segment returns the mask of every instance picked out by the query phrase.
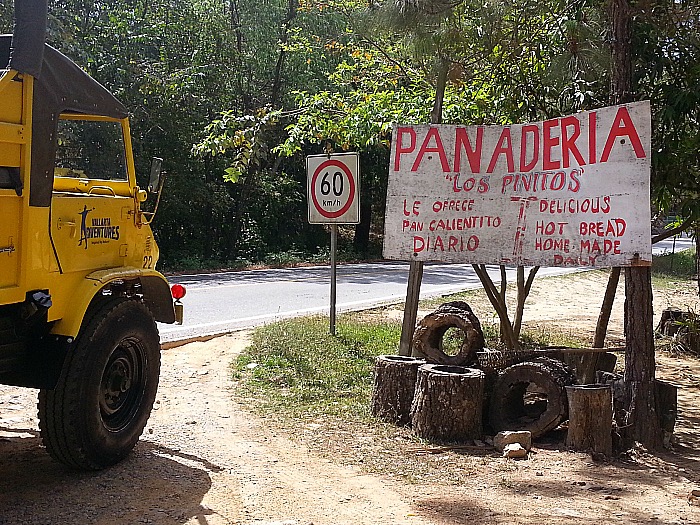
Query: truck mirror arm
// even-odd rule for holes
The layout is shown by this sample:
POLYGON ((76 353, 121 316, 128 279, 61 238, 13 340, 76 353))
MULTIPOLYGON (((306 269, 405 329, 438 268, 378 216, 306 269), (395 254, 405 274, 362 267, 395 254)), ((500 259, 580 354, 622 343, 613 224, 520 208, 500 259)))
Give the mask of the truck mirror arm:
POLYGON ((157 211, 163 187, 166 177, 166 173, 162 169, 162 158, 154 157, 152 161, 149 184, 148 188, 150 193, 156 193, 156 203, 152 212, 141 211, 141 215, 145 218, 145 222, 142 218, 142 224, 151 224, 157 211))

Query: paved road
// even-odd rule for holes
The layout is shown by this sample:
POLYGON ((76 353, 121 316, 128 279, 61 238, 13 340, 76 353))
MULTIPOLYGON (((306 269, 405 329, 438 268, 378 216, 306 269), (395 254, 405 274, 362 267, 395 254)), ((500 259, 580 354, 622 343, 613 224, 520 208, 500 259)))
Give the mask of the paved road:
MULTIPOLYGON (((185 322, 182 326, 172 325, 159 325, 163 342, 169 342, 222 333, 258 325, 275 320, 308 314, 328 312, 330 299, 330 270, 328 266, 315 267, 227 272, 202 275, 186 275, 168 278, 171 283, 180 283, 186 286, 185 309, 185 322)), ((381 262, 376 263, 339 265, 337 275, 337 311, 340 312, 405 301, 408 264, 401 262, 381 262)), ((445 265, 428 263, 425 267, 421 293, 421 299, 479 287, 480 283, 470 265, 460 264, 445 265)), ((557 275, 574 272, 581 269, 541 268, 537 277, 557 275)), ((674 249, 671 240, 654 246, 655 254, 674 249)), ((675 250, 687 249, 691 244, 690 239, 677 239, 675 250)), ((489 267, 492 277, 497 283, 501 278, 497 267, 489 267)), ((509 271, 509 281, 513 280, 514 271, 509 271)))

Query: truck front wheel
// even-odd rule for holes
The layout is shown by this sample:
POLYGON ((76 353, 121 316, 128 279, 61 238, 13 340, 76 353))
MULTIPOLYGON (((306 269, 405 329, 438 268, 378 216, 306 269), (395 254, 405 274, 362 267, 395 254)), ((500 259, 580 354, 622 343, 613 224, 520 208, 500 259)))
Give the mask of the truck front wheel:
POLYGON ((52 390, 41 390, 39 394, 39 422, 43 443, 53 458, 71 467, 87 470, 97 470, 118 463, 133 449, 147 422, 156 394, 160 369, 160 346, 158 333, 151 312, 138 300, 118 299, 96 310, 83 327, 68 355, 57 386, 52 390))

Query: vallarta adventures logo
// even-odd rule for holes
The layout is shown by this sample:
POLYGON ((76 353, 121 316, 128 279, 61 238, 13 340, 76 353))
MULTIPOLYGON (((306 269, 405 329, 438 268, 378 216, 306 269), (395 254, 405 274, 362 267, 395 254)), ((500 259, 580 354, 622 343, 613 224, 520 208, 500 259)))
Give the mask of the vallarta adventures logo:
POLYGON ((88 248, 88 240, 92 240, 91 244, 100 244, 114 240, 118 240, 120 237, 118 225, 115 226, 111 225, 111 218, 107 217, 91 217, 88 222, 88 215, 96 209, 94 208, 88 209, 86 204, 83 209, 79 214, 81 217, 81 235, 79 241, 78 246, 84 246, 84 250, 88 248))

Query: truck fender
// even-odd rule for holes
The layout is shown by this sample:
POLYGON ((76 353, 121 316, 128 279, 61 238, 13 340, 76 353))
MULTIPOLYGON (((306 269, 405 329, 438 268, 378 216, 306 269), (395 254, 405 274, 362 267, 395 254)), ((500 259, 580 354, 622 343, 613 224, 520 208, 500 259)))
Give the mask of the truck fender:
POLYGON ((175 312, 169 285, 164 276, 155 270, 142 269, 129 267, 125 267, 117 269, 101 270, 93 272, 87 275, 74 292, 71 302, 71 313, 58 320, 51 331, 51 333, 68 337, 76 337, 80 330, 81 325, 89 308, 114 296, 142 296, 144 302, 153 315, 155 320, 164 323, 175 323, 175 312))

